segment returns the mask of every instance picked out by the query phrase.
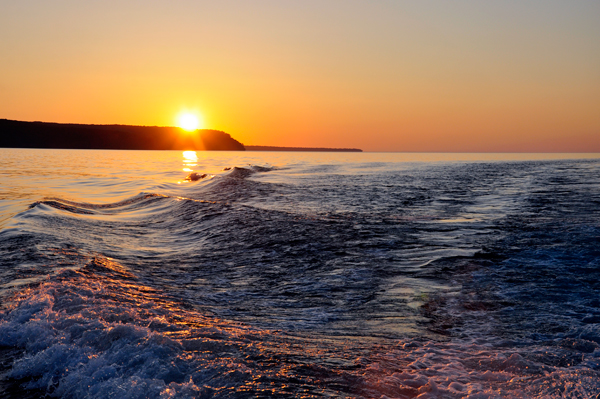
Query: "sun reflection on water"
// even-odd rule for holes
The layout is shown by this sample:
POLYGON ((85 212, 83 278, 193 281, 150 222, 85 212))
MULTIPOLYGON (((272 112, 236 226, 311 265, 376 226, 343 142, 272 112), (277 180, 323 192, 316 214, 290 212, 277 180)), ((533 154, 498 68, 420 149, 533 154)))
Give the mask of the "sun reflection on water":
POLYGON ((183 154, 183 171, 186 172, 190 173, 195 172, 193 168, 197 166, 198 157, 196 152, 194 151, 183 151, 182 156, 183 154))
POLYGON ((198 158, 196 152, 194 151, 183 151, 184 163, 187 162, 197 162, 198 158))

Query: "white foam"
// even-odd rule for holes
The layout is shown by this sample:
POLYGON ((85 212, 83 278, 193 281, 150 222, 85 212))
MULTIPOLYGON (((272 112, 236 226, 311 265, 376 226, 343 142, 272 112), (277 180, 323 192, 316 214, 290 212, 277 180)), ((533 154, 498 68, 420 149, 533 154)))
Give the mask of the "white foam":
MULTIPOLYGON (((200 353, 208 349, 212 358, 221 356, 213 350, 226 347, 222 344, 210 345, 217 340, 193 336, 189 325, 179 325, 168 320, 168 308, 174 304, 162 303, 147 293, 148 287, 134 287, 130 282, 123 282, 119 288, 117 281, 105 276, 103 281, 71 271, 23 293, 20 298, 15 298, 14 305, 0 317, 0 346, 24 348, 26 355, 15 361, 7 377, 26 381, 23 388, 45 390, 55 396, 75 398, 102 398, 113 397, 140 398, 159 397, 163 398, 196 397, 203 388, 192 380, 203 375, 197 372, 204 366, 213 371, 204 374, 211 377, 233 367, 230 359, 208 362, 200 353), (128 288, 129 302, 121 301, 119 289, 128 288), (181 333, 185 339, 174 339, 169 336, 181 333), (187 353, 182 342, 192 351, 187 353)), ((234 336, 204 320, 205 328, 194 329, 195 333, 217 334, 226 342, 234 340, 234 336)))

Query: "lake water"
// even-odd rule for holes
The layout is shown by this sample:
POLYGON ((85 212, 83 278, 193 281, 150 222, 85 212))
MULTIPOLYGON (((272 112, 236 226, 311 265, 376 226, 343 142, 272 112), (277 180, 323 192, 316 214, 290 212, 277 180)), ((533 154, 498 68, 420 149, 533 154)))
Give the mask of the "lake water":
POLYGON ((121 398, 369 397, 412 398, 596 398, 600 393, 600 154, 453 154, 199 152, 0 149, 0 397, 121 398), (186 182, 190 172, 202 178, 186 182))

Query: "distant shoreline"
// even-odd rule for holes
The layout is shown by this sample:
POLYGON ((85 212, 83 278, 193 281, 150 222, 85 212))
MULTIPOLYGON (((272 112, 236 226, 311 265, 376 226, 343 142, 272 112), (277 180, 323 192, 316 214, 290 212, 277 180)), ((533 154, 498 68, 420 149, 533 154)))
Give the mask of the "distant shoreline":
POLYGON ((332 152, 362 152, 362 149, 348 148, 287 147, 269 146, 245 146, 225 132, 209 129, 201 129, 187 133, 176 127, 74 124, 39 122, 30 122, 0 119, 0 148, 36 148, 59 149, 103 149, 126 150, 150 150, 243 151, 332 152))
POLYGON ((269 146, 244 145, 246 151, 262 151, 269 152, 267 151, 278 152, 364 152, 360 149, 352 148, 331 148, 309 147, 291 147, 269 146))

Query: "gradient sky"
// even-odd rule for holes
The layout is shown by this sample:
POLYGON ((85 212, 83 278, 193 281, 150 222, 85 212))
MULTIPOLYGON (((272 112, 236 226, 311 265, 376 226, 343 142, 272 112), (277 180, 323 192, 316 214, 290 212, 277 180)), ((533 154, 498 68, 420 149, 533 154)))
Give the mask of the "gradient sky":
POLYGON ((600 152, 600 1, 481 1, 354 1, 350 0, 290 1, 59 1, 0 0, 0 118, 34 121, 175 126, 177 114, 185 109, 201 113, 205 127, 223 130, 245 144, 295 146, 356 147, 371 151, 600 152))

